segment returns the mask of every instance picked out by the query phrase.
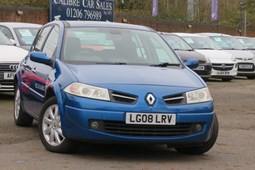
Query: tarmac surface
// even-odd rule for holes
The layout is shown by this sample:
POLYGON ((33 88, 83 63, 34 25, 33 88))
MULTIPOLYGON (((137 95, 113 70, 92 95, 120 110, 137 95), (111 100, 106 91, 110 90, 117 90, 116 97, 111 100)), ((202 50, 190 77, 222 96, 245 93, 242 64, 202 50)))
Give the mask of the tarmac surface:
POLYGON ((215 103, 215 109, 218 116, 220 127, 219 135, 215 145, 210 151, 202 155, 195 156, 180 154, 172 149, 167 149, 166 146, 156 145, 151 146, 143 145, 129 145, 85 144, 77 152, 66 154, 58 154, 47 151, 40 142, 38 131, 37 122, 34 121, 33 126, 27 128, 15 126, 13 119, 13 95, 8 93, 0 93, 0 169, 3 170, 52 169, 87 169, 91 170, 106 169, 114 170, 121 169, 140 169, 138 170, 163 169, 175 170, 184 169, 199 170, 203 169, 234 170, 238 169, 245 170, 250 170, 255 169, 255 80, 242 79, 240 78, 229 82, 225 82, 213 80, 207 82, 215 103))

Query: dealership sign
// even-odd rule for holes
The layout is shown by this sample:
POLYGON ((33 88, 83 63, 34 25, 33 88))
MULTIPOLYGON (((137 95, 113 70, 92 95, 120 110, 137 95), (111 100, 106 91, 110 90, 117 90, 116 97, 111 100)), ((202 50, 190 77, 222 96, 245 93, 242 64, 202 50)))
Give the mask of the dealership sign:
POLYGON ((114 0, 50 0, 50 21, 53 21, 55 16, 59 16, 60 14, 60 19, 63 20, 82 20, 103 21, 113 21, 114 5, 114 0))

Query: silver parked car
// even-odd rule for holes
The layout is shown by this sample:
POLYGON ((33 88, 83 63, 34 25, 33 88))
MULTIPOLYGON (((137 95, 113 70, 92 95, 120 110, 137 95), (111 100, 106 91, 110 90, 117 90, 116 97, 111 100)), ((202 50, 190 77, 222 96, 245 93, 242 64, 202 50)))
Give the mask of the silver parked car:
POLYGON ((41 26, 40 24, 25 23, 17 22, 0 22, 0 31, 4 33, 6 37, 8 37, 14 45, 19 46, 24 49, 29 50, 32 43, 35 37, 37 32, 41 26))
POLYGON ((250 51, 253 52, 254 56, 255 54, 255 39, 250 37, 239 36, 235 36, 236 39, 244 46, 250 51))
POLYGON ((238 64, 238 68, 237 73, 238 76, 245 76, 249 79, 254 79, 255 77, 255 60, 254 55, 253 53, 249 51, 234 37, 230 35, 217 33, 201 33, 201 35, 207 36, 209 37, 215 42, 224 50, 230 53, 235 57, 238 64))

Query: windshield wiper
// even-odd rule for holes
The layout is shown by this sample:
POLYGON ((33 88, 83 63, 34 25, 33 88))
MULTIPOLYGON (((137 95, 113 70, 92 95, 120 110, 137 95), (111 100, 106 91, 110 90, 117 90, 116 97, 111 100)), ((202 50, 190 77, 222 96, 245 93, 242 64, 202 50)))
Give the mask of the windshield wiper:
POLYGON ((192 49, 180 49, 177 48, 173 50, 180 51, 195 51, 192 49))
POLYGON ((222 48, 225 50, 240 50, 242 49, 230 48, 222 48))
POLYGON ((203 50, 215 50, 212 48, 198 48, 196 49, 203 50))
POLYGON ((116 63, 108 62, 99 62, 95 64, 103 64, 116 65, 126 65, 128 63, 120 62, 114 62, 116 63))
POLYGON ((162 67, 175 66, 180 66, 180 64, 174 63, 170 63, 166 62, 164 63, 163 63, 151 65, 149 66, 158 67, 162 67))

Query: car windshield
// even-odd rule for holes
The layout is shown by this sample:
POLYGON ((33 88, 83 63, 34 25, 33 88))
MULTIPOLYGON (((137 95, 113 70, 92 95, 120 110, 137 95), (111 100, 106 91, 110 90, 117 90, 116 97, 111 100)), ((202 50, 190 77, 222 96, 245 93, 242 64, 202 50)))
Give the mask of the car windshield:
POLYGON ((185 36, 181 37, 193 48, 195 49, 210 50, 217 50, 221 49, 217 44, 213 42, 210 38, 201 36, 185 36))
POLYGON ((189 51, 193 50, 184 40, 179 37, 174 35, 162 34, 163 37, 167 42, 174 50, 178 50, 189 51))
POLYGON ((63 44, 64 46, 61 59, 68 63, 83 64, 93 63, 100 64, 128 64, 151 65, 155 65, 165 63, 168 65, 181 65, 179 60, 171 49, 165 42, 158 34, 154 32, 119 28, 107 28, 97 27, 93 28, 89 27, 84 28, 67 28, 66 30, 63 44))
POLYGON ((242 42, 240 43, 245 46, 247 49, 251 49, 254 50, 255 48, 255 39, 251 38, 236 38, 240 41, 238 42, 242 42))
POLYGON ((11 45, 11 43, 9 39, 0 31, 0 45, 11 45))
POLYGON ((242 50, 246 48, 235 38, 230 36, 211 36, 211 39, 219 45, 222 49, 229 50, 242 50))
POLYGON ((14 28, 14 30, 17 36, 19 42, 21 46, 30 46, 32 44, 35 37, 39 28, 14 28))

